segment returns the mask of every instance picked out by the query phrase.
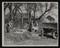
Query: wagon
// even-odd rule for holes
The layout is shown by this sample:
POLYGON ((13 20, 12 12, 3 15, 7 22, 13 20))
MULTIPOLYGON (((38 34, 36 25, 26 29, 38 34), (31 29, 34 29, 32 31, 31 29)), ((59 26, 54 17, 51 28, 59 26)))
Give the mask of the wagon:
POLYGON ((43 32, 44 30, 43 35, 45 34, 46 36, 48 34, 49 36, 49 32, 50 33, 52 37, 56 39, 58 36, 58 28, 57 23, 43 23, 43 27, 42 25, 43 29, 43 32))
POLYGON ((44 37, 44 35, 49 35, 50 34, 55 40, 58 36, 58 32, 57 23, 41 23, 37 26, 32 26, 32 29, 35 33, 37 31, 38 34, 42 36, 40 37, 44 37))

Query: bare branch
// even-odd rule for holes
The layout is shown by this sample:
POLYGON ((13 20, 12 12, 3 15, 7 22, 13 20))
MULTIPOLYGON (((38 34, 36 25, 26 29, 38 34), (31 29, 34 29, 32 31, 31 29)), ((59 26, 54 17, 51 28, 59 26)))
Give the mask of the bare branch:
POLYGON ((55 4, 54 3, 50 3, 50 6, 48 10, 47 7, 47 3, 46 5, 46 9, 44 13, 38 18, 35 20, 37 20, 41 19, 44 15, 45 14, 49 11, 51 11, 55 6, 55 4))

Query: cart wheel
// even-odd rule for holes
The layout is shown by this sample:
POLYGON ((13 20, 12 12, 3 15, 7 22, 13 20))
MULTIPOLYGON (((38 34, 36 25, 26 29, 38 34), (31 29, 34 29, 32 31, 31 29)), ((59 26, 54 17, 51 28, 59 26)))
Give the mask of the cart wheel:
POLYGON ((56 38, 57 40, 58 38, 58 33, 55 34, 56 38))
POLYGON ((53 32, 53 38, 56 39, 57 38, 56 33, 57 32, 53 32))

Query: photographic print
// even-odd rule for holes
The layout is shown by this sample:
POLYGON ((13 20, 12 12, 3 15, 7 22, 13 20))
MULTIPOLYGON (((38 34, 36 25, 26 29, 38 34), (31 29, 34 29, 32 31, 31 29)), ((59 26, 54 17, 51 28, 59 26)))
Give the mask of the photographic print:
POLYGON ((2 46, 58 46, 59 33, 58 29, 59 31, 58 24, 58 2, 2 2, 2 46))

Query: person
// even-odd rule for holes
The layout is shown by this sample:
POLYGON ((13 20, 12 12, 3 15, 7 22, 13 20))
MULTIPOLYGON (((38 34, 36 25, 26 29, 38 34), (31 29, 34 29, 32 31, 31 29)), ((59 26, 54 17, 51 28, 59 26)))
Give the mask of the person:
POLYGON ((8 22, 6 28, 8 34, 9 31, 9 24, 8 22))
POLYGON ((11 30, 13 26, 11 25, 13 25, 11 20, 10 22, 8 22, 6 27, 7 31, 7 33, 10 32, 10 28, 11 30))

